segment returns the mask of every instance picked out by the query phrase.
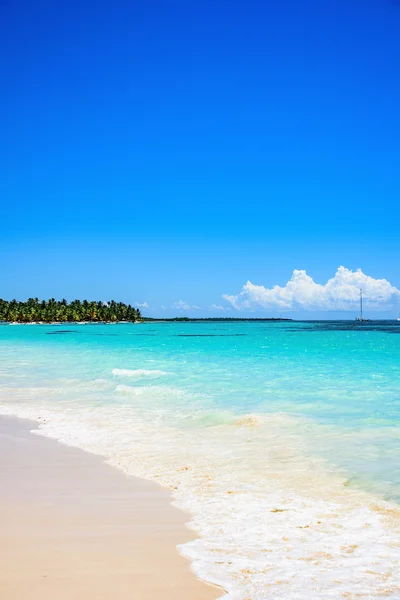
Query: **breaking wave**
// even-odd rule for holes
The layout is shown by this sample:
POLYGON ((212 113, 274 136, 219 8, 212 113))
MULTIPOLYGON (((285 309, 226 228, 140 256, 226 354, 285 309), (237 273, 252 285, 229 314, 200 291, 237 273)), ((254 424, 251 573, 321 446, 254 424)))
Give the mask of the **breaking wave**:
POLYGON ((113 368, 112 373, 113 375, 122 377, 143 378, 159 378, 170 373, 160 370, 156 370, 138 369, 134 370, 113 368))
MULTIPOLYGON (((400 511, 398 507, 371 494, 349 487, 345 476, 331 470, 324 461, 307 455, 303 436, 310 426, 306 420, 281 414, 266 415, 251 414, 212 426, 192 428, 174 427, 144 419, 143 410, 130 403, 111 406, 98 405, 94 414, 93 407, 67 403, 55 410, 50 404, 34 395, 34 402, 2 405, 2 412, 35 419, 40 423, 38 432, 74 446, 108 457, 111 464, 129 474, 152 480, 171 489, 176 504, 193 515, 190 525, 201 537, 180 546, 181 552, 189 558, 198 576, 225 589, 229 600, 243 600, 351 598, 356 589, 358 598, 398 598, 400 594, 400 511)), ((162 393, 160 388, 130 388, 140 394, 148 392, 162 393)))

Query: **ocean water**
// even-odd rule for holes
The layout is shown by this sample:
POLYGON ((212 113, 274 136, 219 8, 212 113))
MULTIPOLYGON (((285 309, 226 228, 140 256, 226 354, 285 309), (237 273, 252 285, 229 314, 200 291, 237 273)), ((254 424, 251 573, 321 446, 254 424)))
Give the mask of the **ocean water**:
POLYGON ((388 322, 356 324, 351 322, 211 322, 96 325, 0 325, 0 412, 39 420, 40 433, 105 456, 110 463, 130 474, 153 480, 172 489, 174 502, 192 514, 190 525, 201 537, 180 547, 180 551, 191 559, 192 568, 202 578, 224 588, 228 600, 400 598, 400 323, 388 322))

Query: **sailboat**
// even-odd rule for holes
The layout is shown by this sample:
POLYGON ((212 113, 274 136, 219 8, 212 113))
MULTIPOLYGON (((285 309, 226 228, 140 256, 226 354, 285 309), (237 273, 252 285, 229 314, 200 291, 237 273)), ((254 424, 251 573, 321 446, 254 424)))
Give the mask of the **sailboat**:
POLYGON ((361 322, 367 322, 371 320, 363 317, 363 301, 362 290, 360 287, 360 316, 356 318, 356 321, 361 322))

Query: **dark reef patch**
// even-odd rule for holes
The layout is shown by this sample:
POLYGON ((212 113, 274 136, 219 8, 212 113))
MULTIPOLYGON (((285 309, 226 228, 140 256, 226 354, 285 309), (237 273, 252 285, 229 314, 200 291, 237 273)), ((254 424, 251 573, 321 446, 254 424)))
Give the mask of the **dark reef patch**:
POLYGON ((72 330, 60 330, 58 331, 46 332, 46 335, 55 335, 71 333, 77 333, 76 331, 72 330))

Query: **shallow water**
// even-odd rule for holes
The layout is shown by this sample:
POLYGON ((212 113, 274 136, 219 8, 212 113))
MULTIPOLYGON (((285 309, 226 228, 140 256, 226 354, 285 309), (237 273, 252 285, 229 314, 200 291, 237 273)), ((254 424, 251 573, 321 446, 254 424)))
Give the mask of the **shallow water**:
POLYGON ((0 411, 40 419, 43 433, 107 456, 111 463, 135 475, 150 478, 172 488, 177 504, 190 511, 201 538, 180 548, 193 560, 193 568, 201 577, 224 586, 232 600, 275 598, 400 598, 400 435, 400 323, 306 322, 223 322, 107 325, 0 326, 0 411))

